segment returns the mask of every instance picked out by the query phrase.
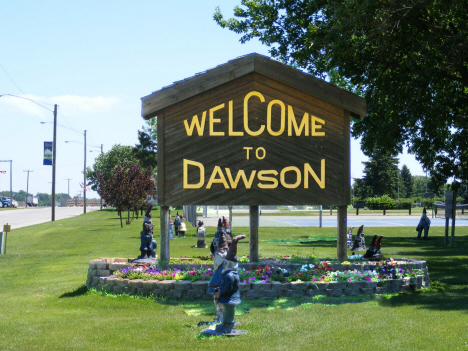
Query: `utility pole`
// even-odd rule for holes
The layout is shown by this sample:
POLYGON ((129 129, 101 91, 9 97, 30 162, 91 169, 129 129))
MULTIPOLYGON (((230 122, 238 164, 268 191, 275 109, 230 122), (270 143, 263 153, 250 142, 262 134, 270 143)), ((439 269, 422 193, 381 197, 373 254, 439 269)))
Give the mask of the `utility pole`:
POLYGON ((27 208, 27 199, 29 192, 29 173, 34 171, 32 170, 24 170, 24 172, 27 172, 27 188, 25 200, 25 208, 27 208))
MULTIPOLYGON (((100 208, 102 211, 102 196, 100 196, 100 208)), ((101 144, 101 155, 103 152, 103 144, 101 144)))
POLYGON ((68 201, 70 197, 69 194, 69 181, 73 179, 66 179, 68 182, 68 192, 67 203, 68 205, 68 201))
POLYGON ((84 132, 84 184, 83 182, 84 188, 84 201, 83 205, 84 209, 84 214, 86 214, 86 129, 84 132))
POLYGON ((56 147, 57 145, 56 140, 57 118, 57 109, 58 105, 56 103, 54 106, 54 122, 53 143, 53 154, 52 175, 52 207, 51 220, 55 222, 55 193, 56 173, 56 147))

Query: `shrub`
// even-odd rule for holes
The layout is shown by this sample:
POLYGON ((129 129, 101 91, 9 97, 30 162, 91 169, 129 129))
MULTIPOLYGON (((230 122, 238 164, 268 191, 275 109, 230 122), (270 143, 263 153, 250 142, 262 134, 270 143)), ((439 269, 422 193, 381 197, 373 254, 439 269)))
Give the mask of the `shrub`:
POLYGON ((391 209, 395 208, 395 200, 391 198, 387 195, 384 195, 380 197, 375 197, 367 198, 366 201, 366 206, 370 209, 383 209, 383 205, 387 208, 385 209, 391 209))
POLYGON ((412 207, 415 203, 415 202, 414 198, 403 198, 396 202, 396 208, 399 209, 408 209, 412 207))

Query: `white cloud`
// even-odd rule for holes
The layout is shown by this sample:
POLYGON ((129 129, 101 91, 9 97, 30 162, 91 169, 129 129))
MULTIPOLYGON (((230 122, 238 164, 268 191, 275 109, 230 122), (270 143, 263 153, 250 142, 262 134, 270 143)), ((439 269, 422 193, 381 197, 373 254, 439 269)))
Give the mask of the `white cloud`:
POLYGON ((59 114, 61 110, 66 116, 75 117, 84 115, 104 113, 109 112, 119 104, 119 99, 112 97, 101 97, 103 96, 92 97, 72 95, 67 95, 52 97, 45 97, 30 95, 19 95, 15 96, 3 95, 0 99, 0 115, 5 115, 14 116, 18 114, 30 115, 42 119, 46 118, 50 120, 50 111, 53 111, 55 104, 59 105, 59 114))

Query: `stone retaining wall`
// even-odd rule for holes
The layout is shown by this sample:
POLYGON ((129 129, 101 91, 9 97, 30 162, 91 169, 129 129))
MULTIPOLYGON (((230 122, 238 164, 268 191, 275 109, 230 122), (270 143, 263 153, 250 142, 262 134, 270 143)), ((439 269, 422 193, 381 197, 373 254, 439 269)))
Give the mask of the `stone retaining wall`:
MULTIPOLYGON (((287 283, 276 282, 268 283, 241 283, 241 297, 248 299, 273 299, 283 297, 312 297, 318 295, 324 295, 330 297, 351 296, 390 293, 399 293, 419 289, 430 286, 429 276, 425 261, 420 261, 408 259, 398 259, 405 262, 408 269, 422 269, 425 274, 412 278, 396 279, 377 282, 369 282, 365 281, 355 282, 306 282, 298 281, 287 283)), ((88 277, 86 283, 87 287, 118 294, 124 294, 148 296, 150 295, 164 297, 172 299, 182 298, 195 299, 212 299, 213 294, 207 292, 208 286, 208 281, 181 281, 167 280, 163 281, 134 279, 136 280, 112 278, 112 274, 119 269, 130 266, 128 259, 110 258, 95 259, 89 263, 88 277)), ((332 269, 341 271, 358 269, 362 270, 365 265, 361 264, 351 265, 331 265, 332 269)), ((191 267, 200 268, 202 265, 164 265, 164 269, 173 268, 185 270, 191 267)), ((282 264, 281 268, 292 269, 299 269, 302 265, 282 264)), ((244 268, 261 265, 248 263, 238 265, 244 268)), ((207 269, 211 265, 204 265, 207 269)))

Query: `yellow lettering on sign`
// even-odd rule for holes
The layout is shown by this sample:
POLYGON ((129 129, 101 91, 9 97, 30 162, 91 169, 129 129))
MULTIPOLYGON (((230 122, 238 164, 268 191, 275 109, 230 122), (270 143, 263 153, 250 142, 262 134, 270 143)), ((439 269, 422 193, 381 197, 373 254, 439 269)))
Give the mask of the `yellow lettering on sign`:
POLYGON ((210 189, 212 185, 212 184, 216 183, 223 184, 226 189, 229 189, 229 186, 220 167, 219 166, 215 166, 208 183, 206 187, 208 189, 210 189), (217 175, 219 175, 219 178, 216 178, 217 175))
POLYGON ((258 131, 254 132, 249 128, 248 123, 248 102, 251 96, 255 96, 259 98, 261 102, 265 102, 265 98, 264 97, 261 93, 254 91, 252 91, 247 94, 244 99, 244 128, 247 133, 248 134, 252 136, 257 136, 261 134, 264 131, 265 127, 263 124, 258 131))
POLYGON ((278 136, 282 134, 284 130, 285 126, 285 107, 284 103, 280 100, 273 100, 268 104, 267 113, 267 130, 271 136, 278 136), (279 105, 281 109, 281 116, 280 129, 276 132, 273 131, 271 127, 272 115, 272 106, 276 104, 279 105))
POLYGON ((280 181, 282 185, 286 188, 291 189, 296 188, 300 185, 301 181, 301 172, 297 167, 291 166, 289 167, 287 167, 283 168, 280 174, 280 181), (289 184, 285 182, 285 175, 288 171, 292 171, 296 172, 296 183, 292 184, 289 184))
POLYGON ((324 125, 325 125, 325 121, 317 117, 313 116, 311 116, 312 123, 311 124, 312 134, 310 135, 315 136, 325 136, 325 132, 318 132, 315 130, 320 129, 321 129, 323 124, 324 125), (317 125, 316 122, 320 123, 321 125, 317 125))
POLYGON ((186 130, 187 136, 192 136, 193 131, 196 126, 198 133, 199 136, 203 136, 204 128, 206 117, 206 111, 204 111, 202 115, 201 123, 200 121, 199 123, 198 116, 199 115, 194 115, 192 119, 191 125, 189 127, 187 120, 184 120, 184 125, 186 130))
POLYGON ((258 183, 257 186, 262 189, 273 189, 277 188, 278 184, 278 180, 274 177, 272 176, 277 176, 278 172, 275 170, 262 170, 264 171, 259 171, 257 176, 260 182, 261 181, 266 182, 270 182, 273 184, 268 184, 258 183), (271 173, 272 177, 267 177, 267 175, 270 175, 271 173))
POLYGON ((243 136, 244 134, 244 132, 237 132, 233 131, 233 102, 231 99, 229 102, 229 136, 243 136))
POLYGON ((229 168, 225 168, 227 176, 231 185, 232 190, 233 189, 237 188, 237 185, 241 177, 242 177, 246 189, 250 189, 252 185, 256 172, 255 170, 251 172, 250 177, 250 179, 247 179, 244 170, 239 170, 235 179, 235 181, 233 178, 231 172, 229 168))
POLYGON ((246 150, 246 159, 248 160, 249 158, 250 150, 254 149, 251 147, 244 147, 242 148, 246 150))
POLYGON ((260 160, 264 159, 266 155, 266 152, 264 148, 262 147, 260 147, 256 149, 256 158, 260 160), (259 151, 262 151, 262 156, 260 157, 259 155, 259 151))
POLYGON ((183 159, 183 188, 186 189, 196 189, 200 188, 204 185, 205 179, 205 173, 203 164, 198 162, 185 159, 183 159), (188 167, 189 165, 193 166, 198 167, 199 171, 199 176, 200 180, 198 183, 194 184, 189 184, 188 181, 188 167))
POLYGON ((212 136, 223 136, 226 134, 223 132, 215 132, 214 129, 214 123, 220 123, 221 121, 221 119, 215 119, 214 116, 214 112, 223 108, 224 108, 225 104, 224 103, 210 109, 209 112, 210 112, 209 117, 209 135, 212 136))
POLYGON ((292 106, 288 105, 288 136, 292 136, 292 129, 294 126, 295 136, 300 136, 303 130, 304 130, 304 134, 305 136, 309 136, 309 115, 308 113, 304 113, 300 126, 298 128, 294 112, 292 106))
POLYGON ((320 179, 318 178, 316 174, 307 162, 304 165, 304 188, 307 189, 309 188, 308 176, 310 173, 321 189, 325 189, 325 159, 321 159, 321 175, 320 179))

